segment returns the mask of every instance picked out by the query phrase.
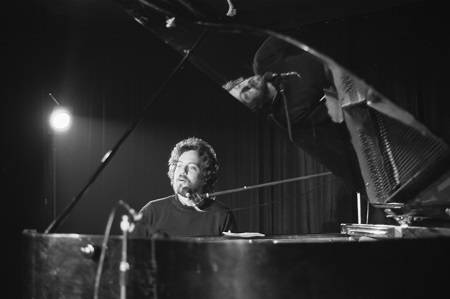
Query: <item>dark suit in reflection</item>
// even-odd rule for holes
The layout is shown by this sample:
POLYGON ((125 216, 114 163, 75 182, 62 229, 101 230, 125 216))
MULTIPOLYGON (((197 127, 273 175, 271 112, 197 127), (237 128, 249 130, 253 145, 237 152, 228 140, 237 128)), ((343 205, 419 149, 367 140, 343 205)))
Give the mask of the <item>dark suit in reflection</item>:
POLYGON ((266 111, 275 121, 279 125, 286 129, 288 125, 287 118, 289 116, 293 140, 295 144, 320 162, 337 176, 342 179, 352 192, 363 192, 363 182, 356 156, 351 143, 347 128, 344 123, 336 123, 331 120, 325 104, 321 99, 324 95, 324 90, 333 85, 327 75, 324 65, 312 55, 275 38, 268 38, 257 51, 254 58, 254 73, 261 75, 267 72, 279 73, 294 72, 300 73, 300 77, 293 76, 279 82, 283 87, 286 98, 288 116, 286 114, 282 96, 279 92, 277 97, 270 105, 266 111))

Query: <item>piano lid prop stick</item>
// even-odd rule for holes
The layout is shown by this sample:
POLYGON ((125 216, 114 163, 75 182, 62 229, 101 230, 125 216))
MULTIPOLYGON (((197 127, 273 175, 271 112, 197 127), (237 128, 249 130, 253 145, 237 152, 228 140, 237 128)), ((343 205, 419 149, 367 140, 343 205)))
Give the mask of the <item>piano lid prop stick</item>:
POLYGON ((366 200, 366 217, 365 224, 368 224, 369 222, 369 211, 370 205, 368 200, 366 200))
POLYGON ((359 191, 357 194, 357 206, 358 220, 358 224, 361 224, 361 199, 359 191))

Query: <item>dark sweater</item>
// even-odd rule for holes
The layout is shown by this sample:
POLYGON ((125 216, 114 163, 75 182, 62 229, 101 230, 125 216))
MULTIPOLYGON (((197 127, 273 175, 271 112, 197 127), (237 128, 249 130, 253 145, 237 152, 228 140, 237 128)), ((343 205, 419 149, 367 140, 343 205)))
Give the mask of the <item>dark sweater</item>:
POLYGON ((144 217, 137 223, 133 236, 138 237, 149 237, 156 232, 161 233, 165 233, 171 236, 177 237, 200 236, 221 236, 222 232, 235 229, 235 225, 233 216, 230 210, 216 201, 210 200, 201 207, 204 212, 200 212, 189 206, 184 206, 174 195, 168 197, 151 201, 144 206, 140 211, 144 217))

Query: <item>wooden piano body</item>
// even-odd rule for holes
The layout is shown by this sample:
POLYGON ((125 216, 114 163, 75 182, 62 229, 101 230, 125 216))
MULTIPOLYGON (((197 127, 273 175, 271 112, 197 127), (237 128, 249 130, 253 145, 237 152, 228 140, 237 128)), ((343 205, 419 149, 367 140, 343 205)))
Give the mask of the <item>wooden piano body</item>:
MULTIPOLYGON (((126 286, 128 298, 316 298, 424 298, 447 293, 450 241, 448 230, 420 229, 419 236, 407 232, 404 237, 379 239, 341 234, 294 235, 246 239, 214 238, 202 238, 184 239, 176 238, 128 239, 128 261, 130 265, 126 286)), ((95 276, 103 235, 43 234, 30 231, 23 231, 23 250, 25 262, 24 298, 93 298, 95 276), (96 250, 93 254, 82 253, 89 244, 96 250)), ((109 241, 98 298, 120 298, 119 285, 119 265, 121 257, 121 236, 112 236, 109 241)))

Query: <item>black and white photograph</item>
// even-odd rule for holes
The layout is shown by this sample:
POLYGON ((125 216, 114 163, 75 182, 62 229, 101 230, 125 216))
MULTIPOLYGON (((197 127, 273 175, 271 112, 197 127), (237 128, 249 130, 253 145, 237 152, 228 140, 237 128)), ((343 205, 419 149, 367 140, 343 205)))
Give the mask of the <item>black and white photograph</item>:
POLYGON ((450 142, 448 12, 443 1, 395 0, 362 1, 302 0, 29 0, 5 2, 2 6, 1 66, 5 73, 1 90, 2 152, 1 170, 4 235, 2 243, 4 289, 1 298, 46 299, 144 299, 215 299, 356 298, 360 299, 401 298, 443 298, 447 296, 450 243, 450 142))

